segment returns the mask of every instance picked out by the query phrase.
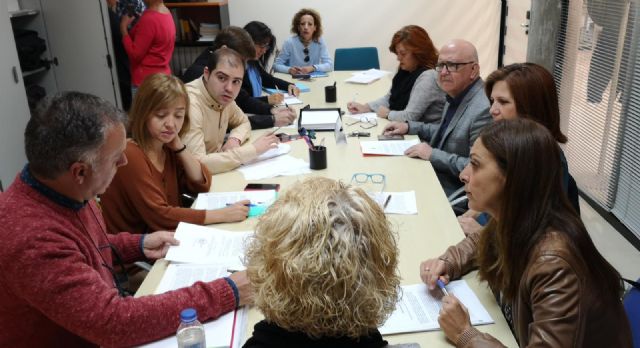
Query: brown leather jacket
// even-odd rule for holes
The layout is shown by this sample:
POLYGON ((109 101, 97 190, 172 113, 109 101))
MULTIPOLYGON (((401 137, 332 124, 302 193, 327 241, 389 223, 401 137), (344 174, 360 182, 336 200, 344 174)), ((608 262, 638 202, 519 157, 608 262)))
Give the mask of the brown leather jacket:
MULTIPOLYGON (((591 347, 598 348, 607 347, 632 348, 630 328, 621 302, 605 303, 596 297, 590 289, 591 281, 587 276, 584 263, 571 249, 564 235, 556 232, 549 232, 539 243, 533 251, 520 283, 512 307, 514 330, 520 347, 591 347)), ((451 247, 440 257, 447 265, 448 272, 452 279, 458 278, 475 268, 475 252, 479 233, 468 237, 456 245, 451 247)), ((504 347, 501 343, 493 337, 472 328, 463 333, 456 344, 457 347, 504 347)))

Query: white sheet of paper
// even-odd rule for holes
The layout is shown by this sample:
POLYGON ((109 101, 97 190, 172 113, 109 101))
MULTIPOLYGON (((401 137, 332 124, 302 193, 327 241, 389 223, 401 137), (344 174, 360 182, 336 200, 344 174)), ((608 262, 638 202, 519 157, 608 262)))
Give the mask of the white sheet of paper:
POLYGON ((253 163, 261 161, 286 154, 290 152, 291 150, 291 145, 286 143, 279 143, 277 147, 275 148, 270 149, 257 157, 254 161, 253 161, 249 163, 253 163))
MULTIPOLYGON (((440 328, 437 320, 441 306, 441 300, 432 296, 428 290, 426 284, 409 285, 402 286, 402 297, 397 304, 395 310, 382 327, 379 328, 381 334, 386 335, 411 332, 430 331, 437 330, 440 328)), ((472 325, 481 325, 494 323, 494 321, 481 303, 475 294, 464 280, 451 281, 447 286, 448 292, 456 296, 467 308, 469 312, 472 325)), ((434 291, 440 293, 438 289, 434 291)))
POLYGON ((363 155, 381 155, 398 156, 402 156, 407 149, 412 146, 420 143, 420 139, 413 139, 411 140, 400 140, 378 141, 360 141, 361 148, 363 155))
POLYGON ((257 204, 266 206, 270 206, 275 200, 277 196, 275 190, 257 190, 255 191, 216 192, 199 193, 195 205, 195 209, 204 210, 208 210, 224 208, 229 204, 232 204, 244 200, 248 200, 253 204, 257 204))
POLYGON ((369 192, 370 196, 383 207, 389 195, 392 195, 386 208, 384 208, 384 212, 388 214, 414 215, 418 213, 415 191, 410 191, 406 192, 379 192, 375 193, 369 192))
POLYGON ((288 105, 292 105, 303 104, 303 101, 300 99, 294 96, 287 93, 284 93, 284 101, 277 105, 284 106, 285 104, 288 105))
POLYGON ((182 222, 180 222, 175 232, 174 237, 180 241, 180 245, 176 246, 170 246, 165 259, 174 262, 204 264, 214 264, 223 265, 233 269, 239 269, 243 267, 242 260, 246 239, 252 235, 253 231, 238 232, 234 232, 182 222))
MULTIPOLYGON (((204 324, 207 347, 239 347, 244 339, 246 323, 248 313, 245 307, 234 312, 230 312, 204 324), (234 314, 236 323, 234 331, 234 314)), ((181 264, 170 264, 163 276, 154 294, 160 294, 170 291, 189 286, 198 281, 211 281, 229 274, 224 266, 181 264)), ((176 348, 177 340, 175 336, 171 336, 161 340, 156 341, 146 345, 140 346, 146 348, 176 348)))
POLYGON ((237 169, 244 175, 245 180, 258 180, 280 176, 298 175, 310 173, 309 164, 308 162, 288 155, 284 155, 243 166, 237 169))
POLYGON ((351 77, 345 80, 345 82, 355 83, 362 84, 368 84, 373 82, 379 79, 389 73, 388 71, 384 71, 376 69, 370 69, 365 71, 353 73, 351 77))

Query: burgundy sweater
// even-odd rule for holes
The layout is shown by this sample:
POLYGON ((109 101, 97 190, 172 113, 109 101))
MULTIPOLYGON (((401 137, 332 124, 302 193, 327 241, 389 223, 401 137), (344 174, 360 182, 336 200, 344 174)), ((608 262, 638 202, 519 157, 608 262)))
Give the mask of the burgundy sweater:
POLYGON ((106 235, 104 221, 94 202, 79 203, 57 194, 33 179, 26 167, 6 192, 0 194, 0 307, 0 347, 56 347, 129 346, 136 345, 174 334, 179 324, 179 312, 186 307, 195 307, 201 321, 214 318, 235 308, 235 300, 232 288, 223 278, 207 283, 199 282, 190 287, 162 294, 136 298, 119 296, 109 269, 112 265, 111 243, 120 253, 125 264, 144 259, 140 244, 141 236, 125 233, 106 235))

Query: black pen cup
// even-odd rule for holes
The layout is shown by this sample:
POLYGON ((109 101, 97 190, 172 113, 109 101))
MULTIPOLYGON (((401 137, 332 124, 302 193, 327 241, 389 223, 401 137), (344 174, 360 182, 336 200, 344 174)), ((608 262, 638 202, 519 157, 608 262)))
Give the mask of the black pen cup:
POLYGON ((332 103, 337 101, 337 95, 336 86, 334 85, 327 85, 329 86, 325 86, 325 101, 328 103, 332 103))
POLYGON ((309 157, 310 169, 315 170, 327 169, 327 152, 325 146, 314 146, 311 148, 309 148, 309 157))

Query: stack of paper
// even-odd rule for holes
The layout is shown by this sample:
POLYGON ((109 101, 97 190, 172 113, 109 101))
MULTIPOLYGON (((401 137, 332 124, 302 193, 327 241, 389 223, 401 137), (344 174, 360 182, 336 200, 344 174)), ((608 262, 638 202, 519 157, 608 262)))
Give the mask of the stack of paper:
POLYGON ((415 139, 411 140, 404 140, 382 141, 360 141, 361 148, 363 155, 377 155, 398 156, 402 156, 407 149, 412 146, 416 145, 420 143, 420 139, 415 139))
POLYGON ((262 215, 270 205, 274 202, 277 197, 277 194, 275 190, 257 190, 255 191, 221 192, 215 192, 201 193, 199 194, 195 203, 195 209, 206 210, 210 210, 224 208, 229 204, 233 204, 239 201, 245 200, 249 200, 252 205, 249 210, 249 217, 252 217, 262 215))
POLYGON ((285 155, 263 161, 242 166, 238 169, 244 176, 246 180, 258 180, 280 176, 290 176, 310 173, 309 163, 301 159, 296 158, 289 155, 285 155))
POLYGON ((279 143, 277 147, 269 150, 258 156, 254 161, 249 162, 247 163, 252 163, 261 161, 275 157, 287 154, 291 151, 291 145, 289 144, 283 143, 279 143))
POLYGON ((347 82, 361 84, 368 84, 373 82, 379 79, 389 73, 389 72, 376 69, 371 69, 364 71, 355 73, 348 79, 344 81, 347 82))
MULTIPOLYGON (((395 310, 385 323, 379 330, 382 335, 387 335, 411 332, 430 331, 439 329, 438 318, 441 305, 441 299, 442 295, 440 290, 435 290, 431 294, 425 284, 416 284, 414 285, 402 286, 402 297, 398 302, 395 310)), ((481 325, 494 323, 494 321, 476 296, 464 280, 450 282, 446 287, 449 293, 455 295, 465 306, 469 310, 471 325, 481 325)))
POLYGON ((333 109, 331 110, 302 110, 300 117, 300 126, 305 128, 308 130, 334 130, 337 122, 340 118, 340 114, 338 109, 333 109))

